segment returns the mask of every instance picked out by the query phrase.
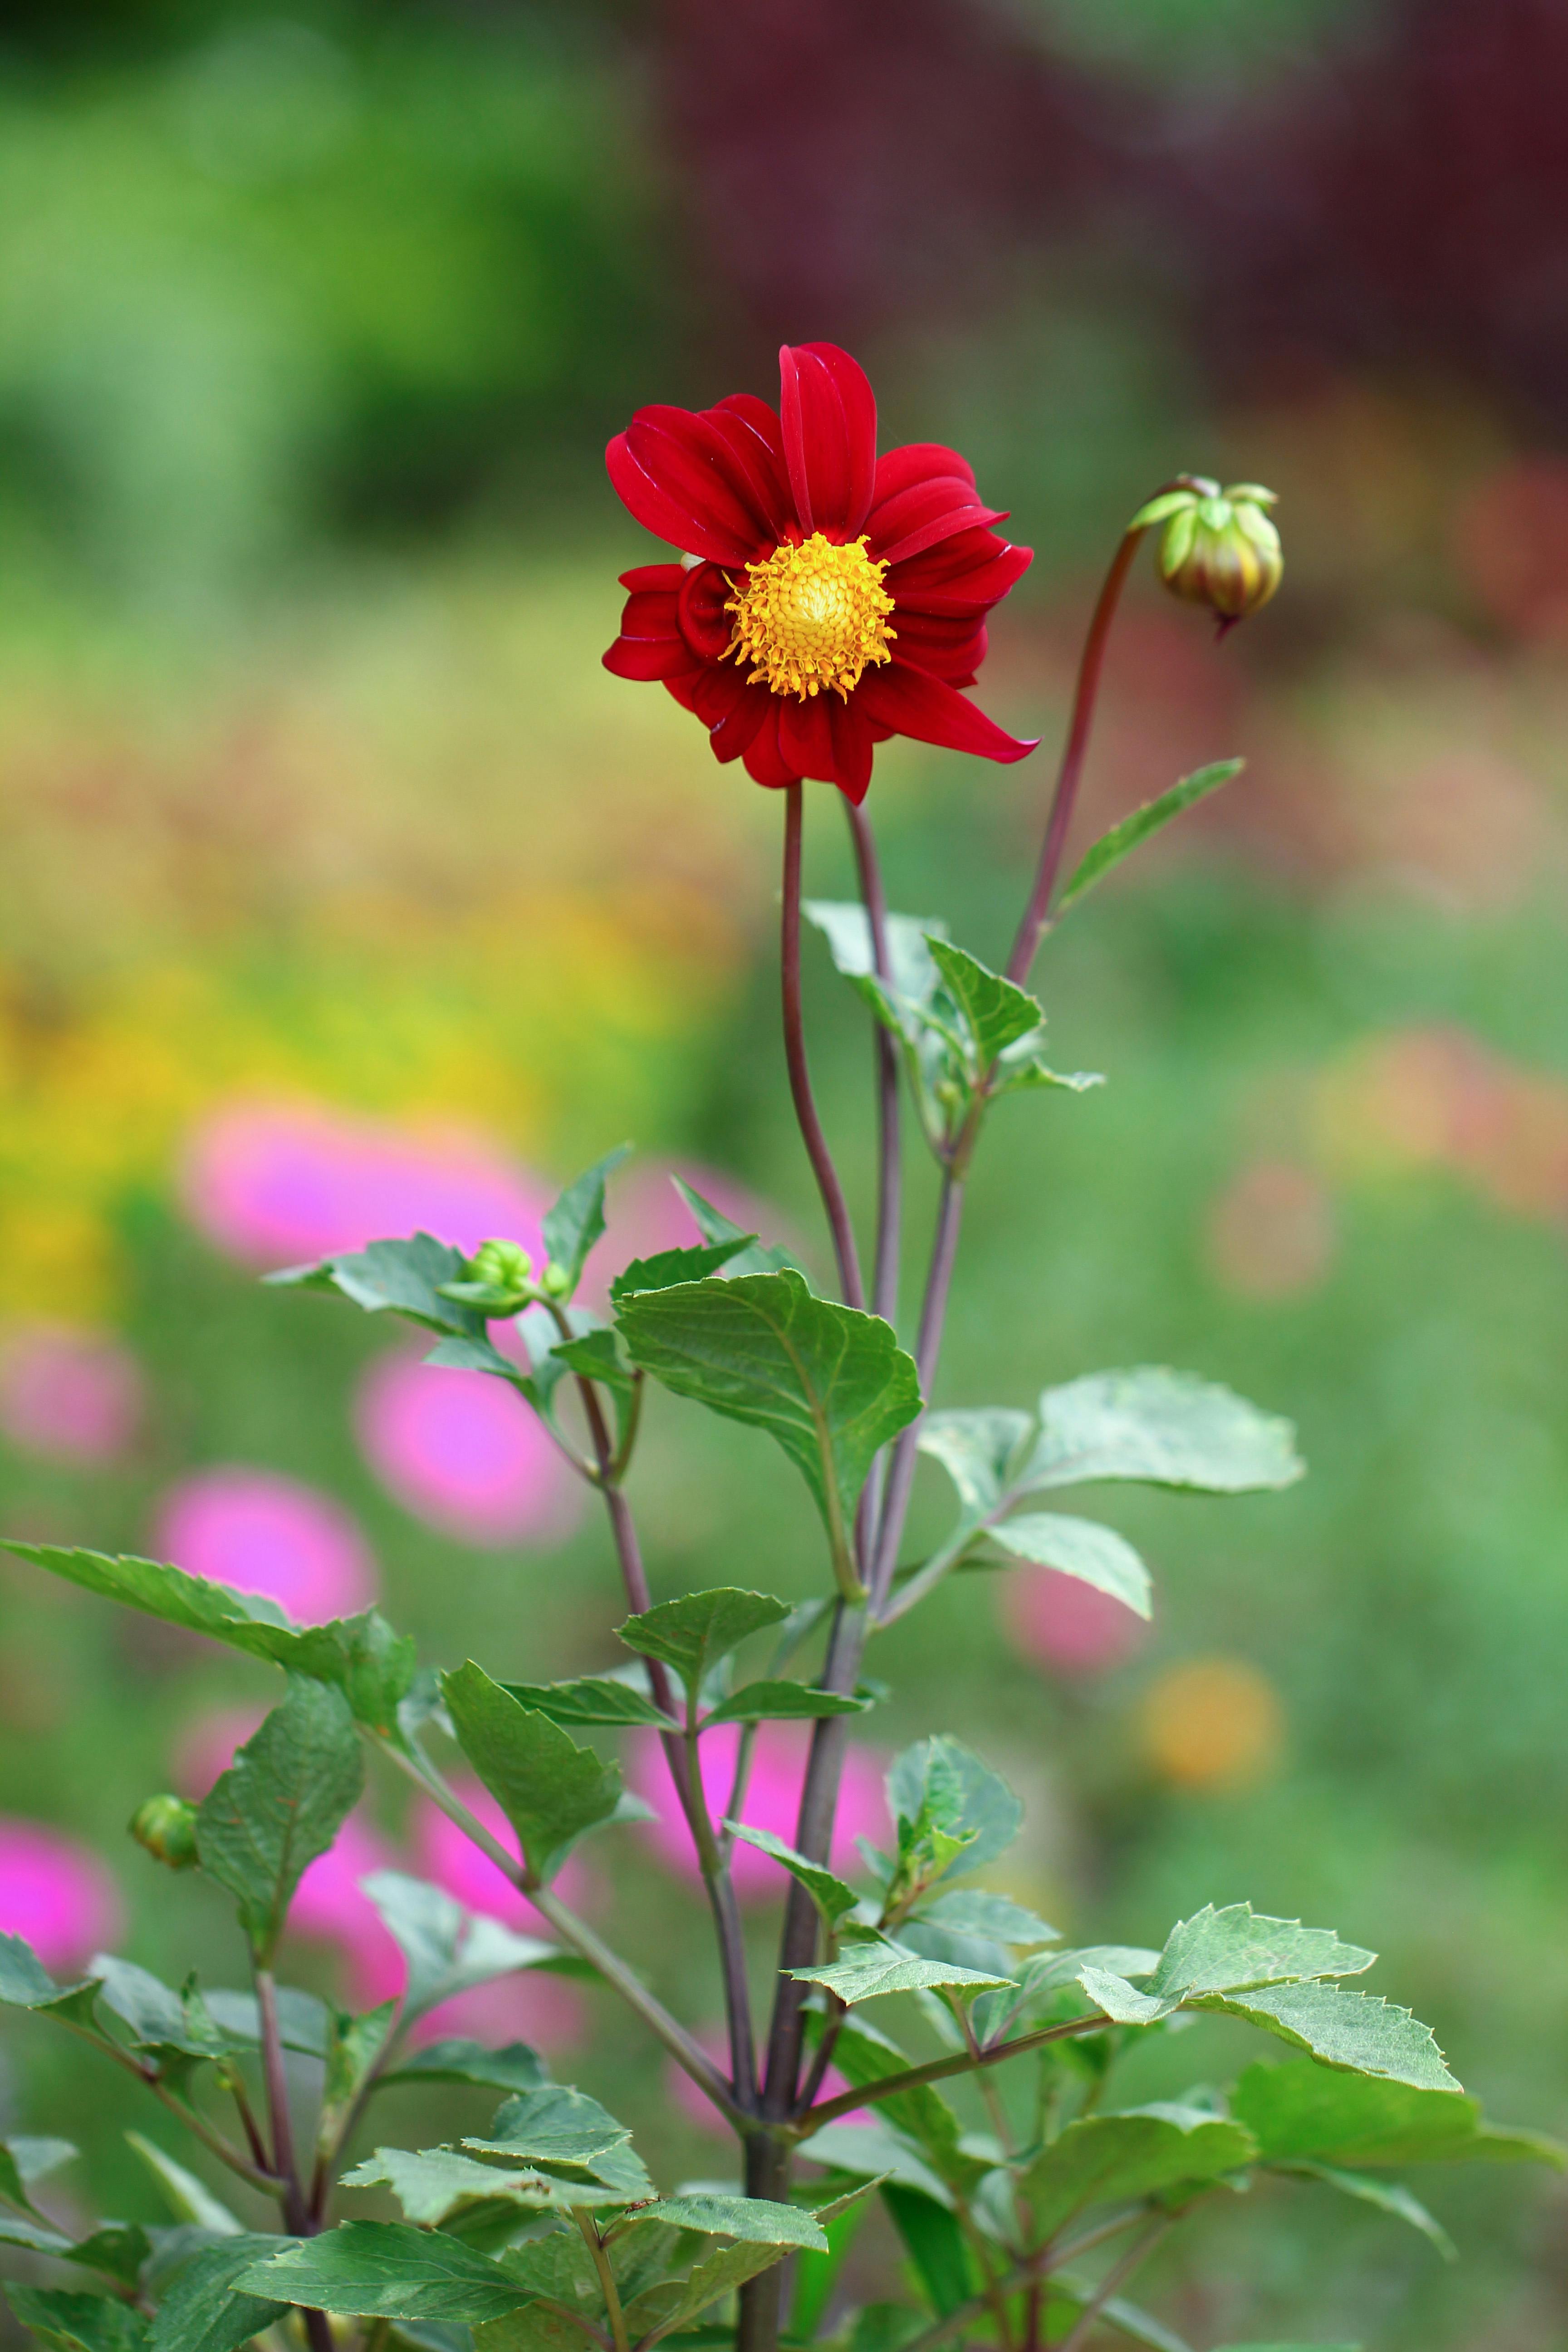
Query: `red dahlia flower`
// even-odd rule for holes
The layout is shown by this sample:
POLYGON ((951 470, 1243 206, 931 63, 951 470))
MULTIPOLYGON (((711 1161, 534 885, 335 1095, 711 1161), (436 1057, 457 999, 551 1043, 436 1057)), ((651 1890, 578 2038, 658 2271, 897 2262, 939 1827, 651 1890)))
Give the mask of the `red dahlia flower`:
POLYGON ((666 405, 643 408, 605 453, 613 486, 638 522, 683 551, 682 562, 643 565, 621 576, 628 593, 618 637, 603 660, 618 677, 661 683, 707 726, 717 759, 742 758, 757 783, 779 788, 808 777, 833 782, 858 804, 869 786, 874 745, 897 734, 1008 762, 1035 748, 1000 730, 958 690, 973 683, 987 646, 984 616, 1028 567, 1033 551, 1006 543, 988 527, 1006 517, 982 506, 968 462, 942 446, 918 443, 877 456, 875 396, 858 362, 829 343, 781 350, 781 413, 744 393, 698 414, 666 405))

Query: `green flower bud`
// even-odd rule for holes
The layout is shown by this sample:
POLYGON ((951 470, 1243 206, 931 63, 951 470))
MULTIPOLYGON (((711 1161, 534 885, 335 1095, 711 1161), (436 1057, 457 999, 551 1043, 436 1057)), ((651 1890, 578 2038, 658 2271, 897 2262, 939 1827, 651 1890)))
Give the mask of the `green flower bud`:
POLYGON ((569 1269, 551 1261, 547 1264, 540 1279, 540 1286, 546 1295, 557 1300, 568 1296, 573 1286, 573 1278, 569 1269))
POLYGON ((172 1794, 157 1794, 144 1801, 129 1823, 131 1834, 153 1857, 176 1871, 195 1866, 198 1859, 195 1834, 197 1811, 196 1806, 172 1794))
POLYGON ((483 1242, 469 1265, 469 1276, 474 1281, 491 1285, 497 1291, 524 1294, 532 1287, 532 1264, 529 1254, 516 1242, 492 1237, 483 1242))
POLYGON ((1275 504, 1275 494, 1257 484, 1237 484, 1223 489, 1203 478, 1189 478, 1188 485, 1152 501, 1135 520, 1164 525, 1156 560, 1163 583, 1179 598, 1206 606, 1226 628, 1267 604, 1279 588, 1284 565, 1279 532, 1266 509, 1275 504))

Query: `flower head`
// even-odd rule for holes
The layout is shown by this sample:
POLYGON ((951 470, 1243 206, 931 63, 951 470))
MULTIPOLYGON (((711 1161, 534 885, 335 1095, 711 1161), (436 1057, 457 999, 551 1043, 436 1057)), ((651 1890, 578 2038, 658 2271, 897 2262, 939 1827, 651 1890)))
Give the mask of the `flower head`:
POLYGON ((1280 583, 1284 567, 1279 532, 1267 509, 1277 503, 1277 494, 1259 485, 1242 483, 1224 488, 1206 478, 1190 477, 1149 502, 1133 520, 1133 527, 1164 524, 1156 561, 1166 588, 1183 600, 1205 605, 1221 623, 1222 632, 1270 601, 1280 583))
POLYGON ((616 676, 661 683, 707 726, 719 760, 741 759, 757 783, 777 788, 808 776, 835 783, 857 804, 868 788, 874 746, 896 734, 1007 762, 1034 748, 1005 732, 965 698, 986 650, 985 615, 1028 567, 1032 551, 1008 544, 989 528, 1006 517, 982 505, 968 462, 941 445, 914 444, 877 456, 875 398, 858 362, 832 344, 811 344, 782 350, 780 412, 752 394, 733 394, 705 413, 664 406, 642 409, 606 451, 611 482, 637 520, 681 551, 682 562, 641 566, 622 576, 628 593, 618 639, 603 658, 616 676))

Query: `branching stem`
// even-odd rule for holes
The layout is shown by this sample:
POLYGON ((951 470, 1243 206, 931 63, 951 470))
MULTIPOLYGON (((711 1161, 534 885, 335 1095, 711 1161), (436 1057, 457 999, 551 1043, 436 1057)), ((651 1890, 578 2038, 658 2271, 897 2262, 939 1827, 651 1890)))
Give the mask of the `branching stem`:
POLYGON ((597 2228, 591 2211, 581 2207, 573 2209, 573 2215, 594 2263, 605 2300, 615 2352, 630 2352, 626 2326, 617 2286, 608 2252, 597 2228))

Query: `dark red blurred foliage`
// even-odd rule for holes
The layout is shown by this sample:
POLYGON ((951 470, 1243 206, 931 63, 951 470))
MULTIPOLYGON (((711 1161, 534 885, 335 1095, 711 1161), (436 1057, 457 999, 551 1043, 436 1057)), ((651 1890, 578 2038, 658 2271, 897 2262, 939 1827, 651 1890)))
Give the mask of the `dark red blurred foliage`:
POLYGON ((1198 341, 1236 391, 1342 362, 1449 368, 1514 398, 1545 421, 1568 420, 1568 0, 1405 0, 1352 15, 1313 59, 1250 97, 1115 79, 1050 54, 1045 12, 1011 14, 998 0, 668 0, 659 20, 668 148, 710 257, 740 318, 753 331, 857 339, 984 298, 1021 255, 1089 230, 1190 296, 1198 341))

